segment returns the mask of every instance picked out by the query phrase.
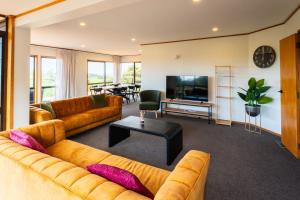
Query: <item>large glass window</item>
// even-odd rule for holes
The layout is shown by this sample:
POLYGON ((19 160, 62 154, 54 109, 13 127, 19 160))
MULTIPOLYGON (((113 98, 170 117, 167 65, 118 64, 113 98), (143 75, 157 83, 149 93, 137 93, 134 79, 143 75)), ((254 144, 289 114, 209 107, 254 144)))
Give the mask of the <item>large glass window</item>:
POLYGON ((41 91, 42 102, 55 100, 56 94, 56 59, 54 58, 42 57, 41 60, 41 77, 42 85, 41 83, 42 93, 41 91))
POLYGON ((121 80, 122 84, 133 84, 134 82, 134 63, 121 63, 121 80))
POLYGON ((113 83, 114 77, 114 64, 111 62, 106 62, 105 65, 105 79, 106 85, 111 84, 113 83))
POLYGON ((90 88, 92 87, 99 86, 103 86, 108 85, 113 83, 114 75, 114 64, 110 62, 90 61, 88 61, 88 90, 90 93, 90 88))
POLYGON ((141 84, 141 77, 142 63, 138 62, 140 63, 135 63, 135 84, 141 84))
POLYGON ((122 84, 140 84, 141 82, 141 63, 139 62, 136 62, 132 63, 121 63, 121 80, 122 84))
POLYGON ((36 57, 34 56, 30 56, 30 66, 29 64, 30 70, 29 68, 30 74, 30 104, 34 103, 35 101, 35 78, 36 62, 36 57))

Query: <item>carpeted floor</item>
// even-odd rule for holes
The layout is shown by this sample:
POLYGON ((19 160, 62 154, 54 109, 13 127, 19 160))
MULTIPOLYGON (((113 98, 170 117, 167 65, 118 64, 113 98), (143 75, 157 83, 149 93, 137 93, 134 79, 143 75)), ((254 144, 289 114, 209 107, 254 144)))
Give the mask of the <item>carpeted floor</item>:
MULTIPOLYGON (((137 133, 132 133, 131 137, 123 141, 112 148, 108 148, 108 125, 100 127, 74 137, 72 139, 79 142, 120 155, 155 166, 166 169, 172 170, 176 164, 185 153, 192 149, 200 150, 210 153, 212 158, 207 181, 206 190, 206 200, 293 200, 300 199, 300 161, 296 159, 284 149, 280 148, 277 143, 280 139, 270 134, 250 134, 244 130, 243 126, 239 125, 235 125, 231 128, 223 126, 209 125, 206 120, 177 116, 169 115, 159 120, 165 120, 179 123, 183 126, 184 146, 182 151, 170 167, 166 165, 165 142, 163 138, 137 133)), ((128 105, 124 105, 123 111, 124 117, 131 115, 138 115, 138 109, 137 104, 132 104, 128 105)), ((152 118, 154 117, 151 113, 147 116, 152 118)))

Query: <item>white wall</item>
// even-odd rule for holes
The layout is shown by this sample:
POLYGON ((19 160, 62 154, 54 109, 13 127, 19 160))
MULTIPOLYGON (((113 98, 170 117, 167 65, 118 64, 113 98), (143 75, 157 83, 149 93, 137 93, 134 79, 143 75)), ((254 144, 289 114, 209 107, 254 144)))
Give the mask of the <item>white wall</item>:
POLYGON ((274 102, 263 106, 262 123, 264 128, 281 134, 280 94, 276 91, 280 90, 280 62, 279 41, 283 38, 291 34, 296 33, 300 26, 300 11, 298 11, 288 23, 284 25, 249 35, 203 40, 173 43, 153 45, 146 45, 142 47, 143 52, 142 57, 143 66, 142 71, 142 89, 157 89, 165 92, 165 77, 168 75, 205 75, 209 76, 209 102, 215 102, 214 87, 215 65, 229 65, 233 67, 233 74, 234 98, 232 102, 233 106, 233 120, 244 122, 244 102, 240 100, 236 93, 239 87, 247 87, 247 82, 250 77, 265 78, 266 84, 273 87, 268 94, 274 98, 274 102), (273 47, 277 54, 277 58, 275 64, 271 67, 267 69, 260 69, 255 66, 252 59, 253 53, 259 45, 269 45, 273 47), (180 58, 176 59, 177 54, 180 58))
POLYGON ((130 62, 141 62, 142 58, 142 56, 140 55, 135 55, 131 56, 122 56, 121 58, 121 62, 127 63, 130 62))
POLYGON ((23 28, 15 28, 15 45, 14 68, 14 123, 14 127, 18 127, 25 126, 29 124, 29 66, 29 59, 30 51, 29 47, 30 41, 30 30, 23 28))

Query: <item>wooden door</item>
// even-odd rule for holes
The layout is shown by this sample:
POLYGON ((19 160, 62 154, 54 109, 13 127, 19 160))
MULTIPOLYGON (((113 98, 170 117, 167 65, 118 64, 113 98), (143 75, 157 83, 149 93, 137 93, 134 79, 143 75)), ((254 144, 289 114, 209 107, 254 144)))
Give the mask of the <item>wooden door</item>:
POLYGON ((294 34, 280 41, 280 45, 281 79, 281 87, 282 91, 281 98, 281 108, 282 138, 282 142, 287 149, 296 157, 299 158, 300 154, 299 147, 299 102, 298 98, 299 84, 299 75, 300 69, 299 64, 300 58, 299 53, 299 48, 297 49, 298 34, 294 34))

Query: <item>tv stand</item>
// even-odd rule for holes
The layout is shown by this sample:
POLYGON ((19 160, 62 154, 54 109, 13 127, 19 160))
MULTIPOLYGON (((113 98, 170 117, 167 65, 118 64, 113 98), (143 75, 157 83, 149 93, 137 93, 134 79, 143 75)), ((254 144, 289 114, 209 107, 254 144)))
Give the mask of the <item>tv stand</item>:
POLYGON ((209 125, 212 120, 212 108, 213 104, 211 103, 202 102, 196 101, 185 100, 175 99, 165 99, 161 101, 161 117, 163 117, 163 113, 167 114, 168 113, 174 113, 181 114, 189 116, 207 117, 209 125), (189 106, 206 108, 208 110, 206 111, 197 111, 184 109, 176 108, 172 108, 168 107, 169 104, 178 105, 182 105, 189 106))

